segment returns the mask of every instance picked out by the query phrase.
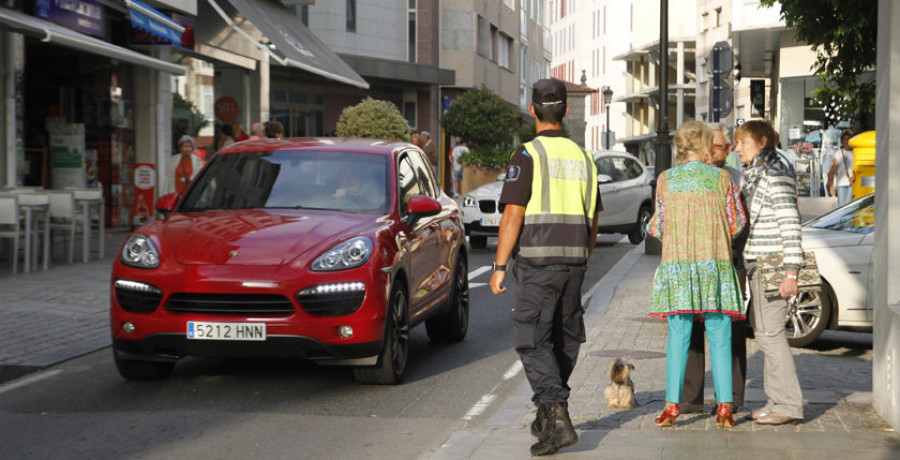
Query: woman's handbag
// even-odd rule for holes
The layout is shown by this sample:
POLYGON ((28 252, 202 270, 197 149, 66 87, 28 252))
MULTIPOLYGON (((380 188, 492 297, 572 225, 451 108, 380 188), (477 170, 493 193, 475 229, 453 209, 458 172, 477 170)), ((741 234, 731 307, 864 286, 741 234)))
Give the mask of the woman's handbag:
MULTIPOLYGON (((759 273, 759 279, 764 289, 766 297, 780 297, 779 288, 784 275, 783 256, 780 252, 763 257, 757 258, 756 262, 759 273)), ((797 276, 798 288, 807 288, 817 286, 823 284, 818 269, 814 253, 808 251, 804 251, 804 264, 800 269, 797 276)))

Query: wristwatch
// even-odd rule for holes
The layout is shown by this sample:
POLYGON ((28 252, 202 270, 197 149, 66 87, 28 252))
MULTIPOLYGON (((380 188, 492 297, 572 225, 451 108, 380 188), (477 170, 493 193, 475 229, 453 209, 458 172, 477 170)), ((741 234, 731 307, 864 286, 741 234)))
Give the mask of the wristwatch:
POLYGON ((497 262, 492 262, 492 267, 493 271, 506 271, 507 269, 507 265, 499 265, 495 263, 497 262))
POLYGON ((785 274, 785 277, 793 280, 797 280, 798 278, 798 276, 794 274, 785 274))

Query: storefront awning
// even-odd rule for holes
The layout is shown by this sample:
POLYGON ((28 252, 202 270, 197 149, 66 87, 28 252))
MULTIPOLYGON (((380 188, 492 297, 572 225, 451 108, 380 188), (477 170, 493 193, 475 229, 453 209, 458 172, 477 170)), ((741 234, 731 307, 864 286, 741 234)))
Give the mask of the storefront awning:
POLYGON ((158 11, 147 5, 137 0, 125 0, 128 7, 132 27, 140 29, 156 37, 169 41, 176 46, 180 48, 182 35, 184 28, 158 11))
POLYGON ((148 56, 71 30, 53 23, 8 8, 0 7, 0 27, 26 35, 38 38, 43 41, 100 55, 138 65, 177 75, 184 75, 185 71, 182 66, 148 56))
POLYGON ((251 23, 271 43, 259 43, 244 31, 218 4, 221 0, 208 0, 210 4, 228 25, 253 43, 257 47, 267 52, 273 60, 279 64, 297 68, 340 82, 365 89, 369 89, 369 84, 345 62, 325 45, 314 33, 309 30, 295 14, 275 0, 226 0, 243 18, 251 23))

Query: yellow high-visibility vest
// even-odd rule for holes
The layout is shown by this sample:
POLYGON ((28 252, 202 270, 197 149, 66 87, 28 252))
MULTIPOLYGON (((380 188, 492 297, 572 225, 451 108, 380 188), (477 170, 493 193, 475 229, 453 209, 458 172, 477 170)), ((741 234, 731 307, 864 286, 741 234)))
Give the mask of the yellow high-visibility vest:
POLYGON ((555 265, 559 264, 578 265, 586 263, 588 255, 588 241, 597 200, 597 171, 591 154, 567 138, 541 136, 524 145, 526 155, 532 159, 533 169, 531 196, 525 210, 524 224, 519 241, 518 261, 532 265, 555 265))

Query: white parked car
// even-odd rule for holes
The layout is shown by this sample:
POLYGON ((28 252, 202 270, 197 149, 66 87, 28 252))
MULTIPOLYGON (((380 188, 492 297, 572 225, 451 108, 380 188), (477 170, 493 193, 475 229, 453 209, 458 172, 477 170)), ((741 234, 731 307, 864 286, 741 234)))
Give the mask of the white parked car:
MULTIPOLYGON (((626 233, 633 244, 639 244, 646 236, 646 224, 652 215, 653 209, 652 175, 633 155, 624 152, 601 151, 592 153, 598 168, 599 191, 601 195, 604 209, 599 216, 599 233, 626 233)), ((465 230, 472 248, 484 249, 488 236, 497 236, 503 205, 498 202, 501 192, 505 175, 501 174, 496 182, 487 184, 468 193, 462 200, 462 213, 465 230)))
POLYGON ((790 346, 800 347, 808 345, 816 340, 825 329, 840 329, 871 332, 873 323, 872 274, 872 257, 874 238, 874 194, 870 194, 849 203, 804 224, 802 232, 802 243, 804 250, 815 252, 819 273, 823 279, 822 286, 801 290, 796 307, 791 309, 787 324, 790 346))

